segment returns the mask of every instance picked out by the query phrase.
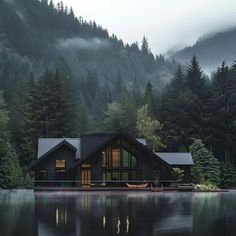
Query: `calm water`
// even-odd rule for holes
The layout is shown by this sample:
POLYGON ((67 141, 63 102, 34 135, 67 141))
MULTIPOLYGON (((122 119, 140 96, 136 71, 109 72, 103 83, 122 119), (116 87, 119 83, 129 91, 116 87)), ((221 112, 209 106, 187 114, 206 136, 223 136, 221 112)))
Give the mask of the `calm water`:
POLYGON ((214 236, 236 236, 236 192, 222 193, 136 193, 106 193, 102 192, 98 193, 35 193, 32 191, 14 191, 0 191, 0 236, 32 236, 36 235, 40 236, 57 235, 98 236, 104 235, 161 236, 185 236, 189 235, 214 236))

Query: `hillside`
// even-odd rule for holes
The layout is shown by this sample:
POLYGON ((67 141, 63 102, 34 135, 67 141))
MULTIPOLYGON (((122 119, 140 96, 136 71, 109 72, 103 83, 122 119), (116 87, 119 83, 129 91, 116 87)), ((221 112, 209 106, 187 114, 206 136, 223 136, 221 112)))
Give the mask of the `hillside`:
POLYGON ((190 47, 186 47, 186 48, 172 55, 173 58, 184 63, 188 63, 192 56, 196 55, 199 61, 203 68, 209 72, 211 72, 224 61, 228 64, 232 64, 236 57, 236 28, 227 31, 219 33, 212 36, 202 38, 197 41, 194 45, 190 47))
MULTIPOLYGON (((148 80, 151 80, 155 89, 161 89, 172 77, 173 73, 176 69, 176 63, 167 61, 161 56, 156 57, 150 52, 146 40, 141 50, 136 43, 130 45, 125 44, 114 35, 110 36, 108 32, 94 22, 87 22, 80 18, 75 17, 73 11, 62 5, 54 6, 53 2, 45 0, 40 1, 36 0, 0 0, 0 80, 4 89, 6 89, 5 93, 12 91, 16 82, 24 78, 32 71, 40 76, 46 67, 54 68, 59 58, 63 57, 69 66, 74 78, 80 81, 93 73, 98 80, 100 85, 106 84, 112 89, 117 78, 120 78, 129 88, 135 77, 144 89, 148 80), (17 65, 14 73, 5 65, 13 62, 17 65)), ((11 97, 10 93, 4 97, 11 97)))

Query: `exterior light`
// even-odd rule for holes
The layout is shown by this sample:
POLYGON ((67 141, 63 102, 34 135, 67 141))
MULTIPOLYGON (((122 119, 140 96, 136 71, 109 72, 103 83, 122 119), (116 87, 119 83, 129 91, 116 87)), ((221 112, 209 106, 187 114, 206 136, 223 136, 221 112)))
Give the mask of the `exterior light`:
POLYGON ((58 228, 59 219, 59 215, 58 208, 56 208, 56 224, 58 228))
POLYGON ((103 228, 105 228, 106 224, 106 219, 104 215, 103 217, 103 228))

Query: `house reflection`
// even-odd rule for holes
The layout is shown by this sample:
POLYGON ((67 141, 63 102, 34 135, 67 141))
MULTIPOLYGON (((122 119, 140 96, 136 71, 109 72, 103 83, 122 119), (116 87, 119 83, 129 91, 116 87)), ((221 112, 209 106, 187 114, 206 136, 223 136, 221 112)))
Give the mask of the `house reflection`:
POLYGON ((187 236, 194 235, 235 236, 236 228, 236 209, 235 192, 229 193, 195 193, 197 194, 187 193, 144 194, 114 193, 69 193, 51 193, 43 194, 28 192, 24 192, 24 196, 20 191, 3 191, 0 197, 0 235, 3 236, 43 236, 66 235, 85 236, 89 235, 102 236, 107 235, 111 236, 115 235, 144 236, 187 236))
POLYGON ((57 235, 78 235, 82 236, 89 235, 94 235, 98 236, 107 235, 126 235, 145 236, 160 235, 163 233, 173 233, 172 229, 176 232, 181 232, 181 235, 188 235, 192 227, 192 215, 189 215, 191 204, 187 204, 183 201, 180 203, 171 199, 159 197, 160 198, 144 197, 142 195, 126 194, 121 195, 113 194, 95 194, 82 193, 68 196, 58 195, 47 197, 47 195, 42 197, 36 194, 35 201, 35 211, 37 222, 38 232, 38 236, 57 235), (176 218, 171 217, 173 214, 179 216, 176 218), (165 211, 165 217, 161 214, 165 211), (188 214, 183 213, 188 211, 188 214))
POLYGON ((107 227, 108 230, 112 229, 112 232, 116 232, 116 234, 121 234, 121 232, 128 234, 129 232, 129 218, 128 216, 124 219, 120 217, 114 218, 115 219, 109 218, 107 221, 106 216, 103 216, 102 219, 102 224, 104 231, 107 227))
POLYGON ((60 224, 60 226, 64 224, 65 226, 67 223, 67 208, 61 208, 57 207, 56 210, 56 222, 57 228, 60 224))
POLYGON ((38 236, 57 235, 63 235, 74 234, 76 228, 74 214, 75 214, 74 205, 74 199, 72 198, 66 202, 63 198, 50 197, 45 196, 43 197, 36 195, 35 198, 35 213, 38 225, 38 236))

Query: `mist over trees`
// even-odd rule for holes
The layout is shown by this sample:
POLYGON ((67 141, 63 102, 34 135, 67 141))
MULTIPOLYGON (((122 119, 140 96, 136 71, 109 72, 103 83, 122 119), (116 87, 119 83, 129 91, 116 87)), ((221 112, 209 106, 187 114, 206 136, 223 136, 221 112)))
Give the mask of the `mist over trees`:
POLYGON ((97 82, 102 86, 108 86, 112 88, 118 75, 128 87, 135 77, 143 88, 150 79, 155 85, 155 90, 161 90, 170 79, 177 66, 174 61, 167 61, 161 55, 154 57, 148 45, 148 42, 145 36, 139 47, 138 43, 126 44, 114 35, 109 35, 108 31, 99 26, 94 22, 87 22, 82 17, 76 18, 72 10, 60 3, 55 6, 52 1, 26 0, 0 1, 0 70, 1 78, 6 77, 10 79, 3 81, 4 97, 8 101, 11 97, 10 91, 16 87, 16 81, 21 81, 28 76, 25 75, 33 71, 37 76, 42 75, 46 67, 54 69, 59 58, 63 57, 71 71, 73 79, 78 81, 77 88, 79 89, 80 82, 92 74, 97 77, 97 82), (14 71, 8 71, 9 67, 14 63, 14 71))
POLYGON ((217 66, 223 61, 225 61, 230 64, 235 60, 236 50, 236 43, 235 45, 236 37, 236 28, 234 27, 233 29, 229 29, 225 31, 213 34, 214 35, 207 35, 198 39, 196 43, 192 46, 187 47, 173 54, 171 57, 184 64, 191 60, 192 56, 195 55, 197 56, 199 61, 208 74, 214 71, 217 66))

